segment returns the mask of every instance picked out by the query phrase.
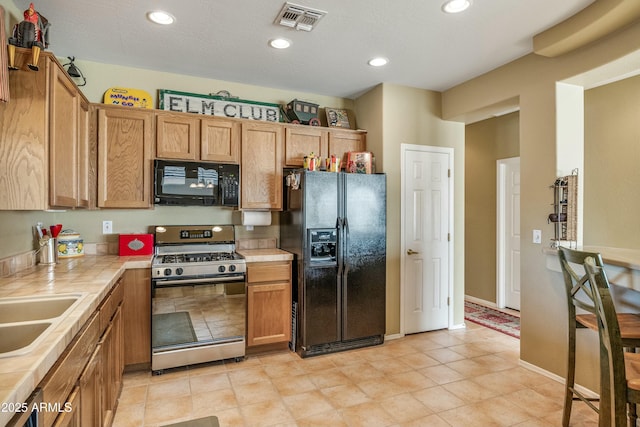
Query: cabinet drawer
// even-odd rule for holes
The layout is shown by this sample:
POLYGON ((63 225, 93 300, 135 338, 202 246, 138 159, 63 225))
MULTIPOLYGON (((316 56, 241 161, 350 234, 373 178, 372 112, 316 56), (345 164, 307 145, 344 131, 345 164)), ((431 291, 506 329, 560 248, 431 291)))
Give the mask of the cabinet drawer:
MULTIPOLYGON (((42 381, 41 385, 43 392, 43 401, 52 404, 57 403, 63 406, 93 352, 99 337, 99 328, 100 324, 98 315, 94 314, 92 318, 88 321, 85 328, 71 344, 42 381)), ((44 414, 45 426, 51 426, 53 422, 58 414, 54 411, 46 411, 44 414)))
POLYGON ((291 278, 291 271, 290 262, 265 262, 263 263, 249 263, 247 266, 247 282, 250 283, 264 282, 279 281, 289 281, 291 278))
POLYGON ((102 333, 106 328, 110 322, 117 308, 123 300, 124 294, 123 280, 120 278, 110 293, 105 299, 99 310, 100 310, 100 332, 102 333))

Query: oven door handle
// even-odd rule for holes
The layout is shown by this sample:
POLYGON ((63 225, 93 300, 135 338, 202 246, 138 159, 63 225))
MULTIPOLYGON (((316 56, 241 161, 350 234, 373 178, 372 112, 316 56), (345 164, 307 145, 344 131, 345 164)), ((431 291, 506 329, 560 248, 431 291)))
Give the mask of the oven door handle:
POLYGON ((194 283, 219 283, 242 282, 246 281, 244 276, 236 276, 234 277, 226 277, 204 278, 189 278, 174 280, 165 280, 159 279, 153 280, 155 287, 167 286, 180 284, 184 285, 188 285, 194 283))

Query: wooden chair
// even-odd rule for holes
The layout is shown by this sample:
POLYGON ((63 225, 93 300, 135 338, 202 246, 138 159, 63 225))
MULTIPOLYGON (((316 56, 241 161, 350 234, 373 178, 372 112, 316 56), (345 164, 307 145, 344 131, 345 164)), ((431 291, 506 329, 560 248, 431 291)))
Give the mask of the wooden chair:
MULTIPOLYGON (((562 425, 568 427, 570 419, 573 400, 578 399, 584 402, 595 411, 599 412, 598 408, 591 402, 596 399, 589 398, 575 389, 576 332, 578 328, 587 328, 594 331, 598 331, 598 324, 593 299, 590 295, 590 287, 588 281, 588 276, 586 272, 577 272, 571 265, 582 266, 588 257, 592 258, 595 264, 602 267, 603 263, 600 253, 580 251, 560 247, 558 253, 564 279, 568 311, 568 346, 567 375, 565 385, 565 395, 562 425), (577 314, 577 307, 587 313, 577 314)), ((640 348, 640 316, 630 313, 622 313, 617 316, 624 347, 631 348, 640 348)))
POLYGON ((636 406, 640 401, 640 354, 625 352, 621 332, 621 325, 611 296, 609 283, 603 268, 597 265, 597 261, 589 256, 585 261, 585 268, 587 272, 593 293, 600 338, 601 382, 601 409, 600 418, 608 420, 600 425, 624 427, 628 417, 628 427, 636 427, 637 418, 636 406), (627 418, 627 406, 629 410, 627 418))

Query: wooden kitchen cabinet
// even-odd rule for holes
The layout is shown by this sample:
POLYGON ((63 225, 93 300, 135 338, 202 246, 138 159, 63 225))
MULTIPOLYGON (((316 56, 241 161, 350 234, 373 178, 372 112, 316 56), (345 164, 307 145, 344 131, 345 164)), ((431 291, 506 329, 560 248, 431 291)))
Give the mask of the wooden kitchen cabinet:
POLYGON ((69 409, 62 412, 60 414, 55 420, 53 427, 80 427, 90 425, 99 426, 99 424, 83 424, 83 420, 81 418, 81 400, 80 387, 76 386, 72 391, 68 398, 66 403, 69 409))
POLYGON ((98 110, 98 206, 105 208, 148 208, 152 207, 151 195, 153 182, 151 168, 153 135, 154 137, 153 111, 117 106, 102 106, 98 110))
POLYGON ((241 156, 242 160, 241 175, 241 209, 259 209, 282 210, 282 180, 284 132, 283 127, 278 124, 248 122, 242 124, 241 156))
POLYGON ((124 287, 123 321, 124 327, 124 361, 125 367, 149 369, 151 361, 151 285, 150 268, 126 270, 123 277, 124 287))
POLYGON ((123 280, 120 279, 80 331, 39 385, 43 393, 43 401, 49 404, 55 404, 62 408, 72 408, 69 412, 44 411, 44 426, 90 426, 107 427, 111 425, 121 390, 124 361, 123 353, 122 306, 124 295, 123 280))
POLYGON ((102 426, 111 426, 117 405, 117 400, 121 390, 124 367, 124 351, 122 313, 122 306, 124 299, 124 281, 122 277, 104 300, 100 308, 100 323, 103 333, 98 344, 100 348, 99 356, 100 360, 100 376, 102 384, 101 391, 100 409, 102 426))
POLYGON ((287 125, 285 129, 285 138, 284 159, 285 167, 302 167, 304 158, 313 152, 316 155, 326 159, 328 152, 328 132, 326 128, 298 125, 287 125))
POLYGON ((49 158, 50 186, 50 205, 56 207, 74 207, 78 205, 79 150, 79 134, 78 130, 79 116, 79 100, 80 96, 77 89, 63 70, 55 66, 49 66, 50 75, 49 140, 50 153, 49 158))
MULTIPOLYGON (((43 401, 52 404, 56 404, 63 408, 76 384, 79 377, 94 350, 100 334, 100 327, 99 314, 94 314, 61 356, 53 367, 47 374, 39 386, 42 390, 43 394, 43 401)), ((53 411, 46 411, 44 414, 44 426, 52 426, 58 414, 53 411)))
POLYGON ((211 117, 200 117, 185 113, 171 113, 159 111, 156 114, 156 157, 166 159, 176 159, 196 161, 212 161, 224 163, 239 163, 240 147, 240 122, 223 118, 211 117))
POLYGON ((91 152, 85 146, 88 142, 84 118, 88 102, 51 52, 42 52, 38 61, 39 71, 34 73, 25 65, 31 60, 31 50, 16 48, 16 64, 20 69, 9 73, 10 103, 0 103, 0 210, 44 210, 51 207, 62 208, 88 207, 90 198, 87 194, 90 190, 88 174, 91 170, 83 168, 91 152))
POLYGON ((80 426, 100 426, 102 421, 102 412, 101 408, 102 402, 102 395, 101 391, 102 385, 101 371, 100 364, 102 360, 102 346, 98 344, 79 379, 78 383, 81 406, 79 412, 80 426))
POLYGON ((101 361, 102 395, 101 404, 102 426, 111 426, 117 406, 117 401, 121 390, 124 367, 123 351, 122 314, 121 306, 118 306, 110 324, 105 331, 100 342, 101 352, 101 361))
POLYGON ((91 138, 91 119, 90 104, 82 95, 79 99, 78 120, 78 168, 77 187, 78 185, 77 207, 90 208, 95 207, 95 176, 96 170, 90 165, 95 164, 96 151, 95 140, 91 138))
POLYGON ((200 120, 195 116, 175 113, 156 112, 156 157, 160 158, 171 159, 198 160, 199 154, 198 145, 199 139, 199 124, 200 120))
POLYGON ((336 155, 337 159, 341 159, 341 168, 346 167, 347 158, 346 153, 350 151, 354 151, 358 152, 362 151, 366 151, 366 133, 361 131, 343 130, 330 129, 328 137, 328 155, 336 155))
POLYGON ((204 161, 212 161, 237 164, 240 162, 240 144, 241 124, 239 121, 217 118, 202 118, 200 122, 201 123, 200 136, 201 140, 200 145, 200 159, 204 161))
POLYGON ((287 261, 247 263, 247 347, 251 347, 281 343, 288 343, 291 338, 291 262, 287 261))

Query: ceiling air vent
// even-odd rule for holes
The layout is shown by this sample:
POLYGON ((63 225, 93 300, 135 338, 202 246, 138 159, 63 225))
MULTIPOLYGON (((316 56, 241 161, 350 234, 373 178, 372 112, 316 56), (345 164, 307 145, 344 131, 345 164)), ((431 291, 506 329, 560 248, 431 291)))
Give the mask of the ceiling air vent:
POLYGON ((298 5, 292 3, 286 2, 277 17, 275 21, 276 24, 305 31, 311 31, 321 18, 325 16, 327 12, 298 5))

